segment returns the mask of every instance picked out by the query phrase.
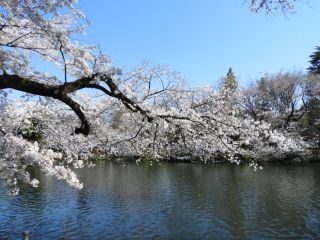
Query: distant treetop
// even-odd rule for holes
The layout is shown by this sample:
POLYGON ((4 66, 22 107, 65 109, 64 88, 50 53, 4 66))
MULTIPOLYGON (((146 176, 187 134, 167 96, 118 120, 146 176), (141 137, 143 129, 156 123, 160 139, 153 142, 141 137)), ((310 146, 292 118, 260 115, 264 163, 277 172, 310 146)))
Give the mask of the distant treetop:
POLYGON ((233 71, 232 68, 229 68, 228 72, 226 76, 223 80, 223 88, 225 88, 233 92, 234 91, 236 90, 237 86, 237 81, 233 71))
POLYGON ((309 61, 311 65, 307 70, 312 73, 316 74, 320 74, 320 46, 317 46, 315 51, 314 53, 310 55, 311 60, 309 61))

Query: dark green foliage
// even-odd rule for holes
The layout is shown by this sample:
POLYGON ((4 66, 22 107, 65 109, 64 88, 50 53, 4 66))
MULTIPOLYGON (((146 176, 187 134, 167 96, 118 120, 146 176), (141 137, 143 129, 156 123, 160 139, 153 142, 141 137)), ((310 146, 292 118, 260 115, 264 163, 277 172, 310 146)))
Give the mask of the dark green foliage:
POLYGON ((318 46, 317 46, 315 51, 314 53, 310 55, 311 60, 309 61, 311 65, 307 70, 312 73, 315 74, 320 74, 320 47, 318 46))
POLYGON ((257 159, 253 156, 251 155, 246 154, 248 155, 242 155, 238 157, 245 163, 249 163, 256 162, 257 159))

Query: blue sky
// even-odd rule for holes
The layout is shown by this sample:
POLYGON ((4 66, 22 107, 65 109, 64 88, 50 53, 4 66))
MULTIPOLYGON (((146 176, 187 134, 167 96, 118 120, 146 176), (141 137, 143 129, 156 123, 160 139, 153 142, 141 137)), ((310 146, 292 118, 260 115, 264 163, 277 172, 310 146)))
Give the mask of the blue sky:
POLYGON ((91 22, 85 37, 85 43, 98 44, 105 53, 112 57, 114 65, 129 70, 140 65, 145 59, 155 64, 164 64, 182 73, 190 82, 192 86, 203 84, 214 84, 227 73, 229 67, 232 67, 242 86, 260 77, 265 73, 274 73, 284 70, 305 70, 308 66, 309 55, 314 51, 315 46, 320 45, 320 33, 318 25, 320 21, 320 3, 316 0, 310 0, 308 4, 299 3, 296 7, 296 13, 285 16, 280 14, 274 15, 267 15, 263 12, 255 14, 250 11, 248 5, 242 0, 164 0, 160 1, 142 0, 107 0, 103 1, 93 0, 79 0, 78 7, 84 12, 91 22))

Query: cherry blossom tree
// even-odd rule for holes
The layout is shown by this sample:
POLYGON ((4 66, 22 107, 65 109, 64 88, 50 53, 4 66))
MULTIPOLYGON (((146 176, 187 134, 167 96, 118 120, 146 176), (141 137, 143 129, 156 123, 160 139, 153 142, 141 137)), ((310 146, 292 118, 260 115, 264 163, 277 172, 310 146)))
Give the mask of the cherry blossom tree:
POLYGON ((65 181, 72 186, 81 188, 82 184, 72 169, 90 165, 89 158, 99 155, 134 158, 138 161, 144 157, 155 160, 190 158, 205 162, 224 159, 238 163, 249 158, 252 166, 257 170, 257 163, 251 159, 264 159, 272 154, 280 158, 291 152, 302 152, 307 145, 298 137, 272 130, 268 123, 241 116, 241 104, 243 98, 239 92, 224 87, 221 92, 205 86, 194 89, 189 88, 185 79, 179 74, 165 67, 146 64, 129 72, 123 72, 111 64, 111 59, 100 52, 97 47, 82 45, 72 39, 83 32, 88 21, 75 7, 76 0, 14 0, 10 1, 0 0, 0 180, 8 186, 12 195, 18 194, 18 183, 22 181, 36 187, 39 183, 29 172, 30 167, 37 166, 45 173, 65 181), (49 64, 53 64, 62 74, 62 79, 45 71, 32 63, 34 58, 39 58, 49 64), (8 89, 18 90, 27 94, 16 101, 7 97, 8 89))
MULTIPOLYGON (((115 98, 132 111, 147 116, 146 112, 119 90, 114 78, 118 73, 118 69, 112 67, 108 57, 98 52, 95 46, 82 46, 76 41, 72 41, 72 36, 83 33, 86 20, 83 14, 74 8, 75 0, 44 0, 8 1, 2 0, 0 4, 0 67, 1 71, 0 80, 0 89, 2 98, 6 97, 3 89, 13 89, 32 94, 57 100, 70 107, 80 120, 80 126, 75 128, 74 132, 84 135, 89 135, 91 125, 78 102, 74 100, 72 95, 77 91, 85 88, 99 90, 104 94, 115 98), (38 57, 45 61, 54 65, 63 71, 64 79, 59 79, 54 76, 33 67, 31 61, 33 57, 38 57)), ((58 165, 52 166, 56 158, 66 158, 61 155, 53 154, 53 150, 41 150, 36 141, 31 143, 13 133, 14 127, 18 121, 30 122, 28 115, 23 113, 26 106, 16 106, 18 111, 11 112, 16 114, 8 125, 5 120, 10 119, 8 109, 13 106, 1 99, 1 109, 3 119, 1 123, 1 134, 2 152, 0 164, 1 177, 15 187, 17 180, 22 180, 34 184, 26 170, 26 165, 39 165, 44 169, 59 178, 63 178, 70 182, 74 182, 76 186, 80 186, 75 177, 68 168, 58 165), (20 114, 24 116, 25 120, 19 119, 20 114)), ((36 118, 47 117, 54 115, 49 109, 42 109, 36 118)), ((59 140, 52 140, 59 143, 63 135, 59 135, 59 140)), ((70 152, 68 143, 65 153, 70 152)), ((75 136, 72 138, 83 138, 83 136, 75 136)), ((68 155, 66 159, 74 159, 68 155)), ((49 129, 56 126, 48 125, 49 129)), ((12 192, 16 193, 16 189, 12 192)))
POLYGON ((248 88, 244 90, 243 94, 246 96, 243 103, 244 112, 252 117, 256 120, 263 120, 272 124, 273 128, 291 128, 298 123, 298 122, 305 114, 307 110, 306 105, 308 88, 309 89, 311 84, 314 86, 313 82, 310 77, 310 76, 301 72, 279 72, 281 73, 270 75, 272 74, 267 74, 248 88))

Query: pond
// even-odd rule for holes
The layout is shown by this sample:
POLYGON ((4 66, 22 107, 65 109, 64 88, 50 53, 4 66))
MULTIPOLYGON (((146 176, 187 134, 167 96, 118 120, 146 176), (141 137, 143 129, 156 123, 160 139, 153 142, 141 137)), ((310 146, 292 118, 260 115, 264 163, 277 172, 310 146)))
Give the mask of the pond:
POLYGON ((250 167, 228 164, 206 165, 185 163, 142 165, 99 162, 95 168, 78 170, 79 175, 85 186, 82 190, 73 189, 62 182, 39 174, 42 184, 36 189, 22 185, 21 194, 13 199, 7 196, 4 188, 0 186, 0 239, 21 239, 24 229, 30 232, 30 240, 41 239, 304 239, 320 238, 320 164, 316 163, 303 165, 266 165, 262 171, 254 172, 250 167))

